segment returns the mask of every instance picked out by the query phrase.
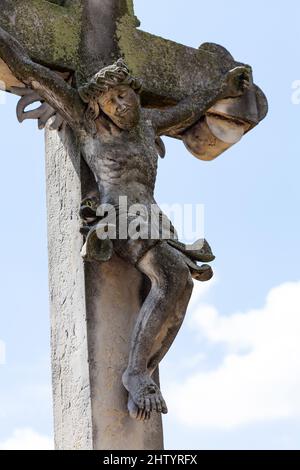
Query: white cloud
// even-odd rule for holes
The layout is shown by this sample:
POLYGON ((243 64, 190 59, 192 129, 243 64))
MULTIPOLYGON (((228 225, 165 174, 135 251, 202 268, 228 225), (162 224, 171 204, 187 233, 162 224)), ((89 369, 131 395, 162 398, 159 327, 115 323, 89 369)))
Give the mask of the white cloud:
POLYGON ((182 383, 169 383, 166 396, 170 409, 181 423, 197 429, 232 429, 244 425, 284 418, 300 417, 300 282, 284 284, 269 291, 264 308, 223 317, 213 306, 195 304, 190 325, 199 336, 207 338, 211 347, 223 345, 225 351, 220 365, 213 370, 193 373, 182 383))
POLYGON ((30 428, 23 428, 21 429, 16 429, 13 433, 13 435, 0 443, 0 450, 51 450, 55 447, 52 439, 46 436, 40 434, 36 432, 30 428))

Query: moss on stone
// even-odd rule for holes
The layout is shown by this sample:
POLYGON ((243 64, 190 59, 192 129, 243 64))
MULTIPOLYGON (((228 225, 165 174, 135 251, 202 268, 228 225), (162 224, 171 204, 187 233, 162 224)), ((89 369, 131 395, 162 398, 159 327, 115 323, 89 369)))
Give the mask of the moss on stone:
POLYGON ((133 74, 142 78, 147 85, 147 92, 173 100, 177 100, 189 94, 193 91, 193 86, 196 90, 198 84, 204 82, 213 86, 215 81, 220 79, 223 73, 224 61, 219 61, 217 52, 214 54, 201 49, 197 50, 136 29, 134 26, 132 17, 128 15, 124 15, 118 22, 116 31, 120 52, 129 66, 133 74), (191 76, 195 76, 195 81, 191 80, 191 76), (191 84, 187 89, 187 83, 191 84))
POLYGON ((4 26, 8 31, 17 36, 28 50, 34 59, 46 63, 56 64, 61 67, 74 68, 78 60, 78 50, 80 39, 80 31, 81 9, 80 5, 76 4, 68 7, 63 7, 45 0, 22 0, 16 3, 10 4, 9 11, 3 11, 0 18, 0 24, 4 26))
MULTIPOLYGON (((163 106, 176 102, 200 88, 216 88, 228 70, 237 64, 227 51, 218 45, 206 44, 198 50, 155 36, 137 29, 138 22, 134 15, 133 0, 123 0, 119 4, 119 18, 116 25, 116 38, 119 45, 112 54, 112 60, 122 55, 133 73, 144 81, 144 90, 145 104, 150 103, 154 106, 163 106)), ((79 50, 81 38, 82 0, 66 1, 63 6, 46 0, 3 0, 3 4, 0 19, 0 24, 12 34, 17 36, 29 52, 32 58, 37 61, 58 69, 80 70, 80 57, 79 50)))

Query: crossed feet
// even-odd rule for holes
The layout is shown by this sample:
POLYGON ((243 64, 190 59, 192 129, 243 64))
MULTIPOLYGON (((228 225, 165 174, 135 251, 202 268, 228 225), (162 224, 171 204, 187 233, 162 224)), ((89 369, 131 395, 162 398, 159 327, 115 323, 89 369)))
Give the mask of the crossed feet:
POLYGON ((168 410, 164 399, 159 388, 147 373, 143 374, 135 374, 125 371, 122 378, 123 384, 129 393, 128 402, 128 408, 130 416, 134 419, 145 421, 149 420, 152 412, 167 414, 168 410))

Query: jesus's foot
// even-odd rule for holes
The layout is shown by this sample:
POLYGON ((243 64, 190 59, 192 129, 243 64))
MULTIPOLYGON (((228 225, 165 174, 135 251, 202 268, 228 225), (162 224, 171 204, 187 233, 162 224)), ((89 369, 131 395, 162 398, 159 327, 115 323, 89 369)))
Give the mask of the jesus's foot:
POLYGON ((148 421, 151 417, 151 412, 148 412, 144 409, 139 409, 138 407, 133 400, 130 394, 129 393, 128 400, 128 409, 130 417, 139 421, 148 421))
POLYGON ((123 383, 129 394, 128 408, 131 416, 132 417, 139 420, 146 420, 150 418, 151 412, 166 413, 168 412, 166 404, 162 396, 160 389, 150 377, 148 374, 134 374, 127 371, 123 374, 123 383))

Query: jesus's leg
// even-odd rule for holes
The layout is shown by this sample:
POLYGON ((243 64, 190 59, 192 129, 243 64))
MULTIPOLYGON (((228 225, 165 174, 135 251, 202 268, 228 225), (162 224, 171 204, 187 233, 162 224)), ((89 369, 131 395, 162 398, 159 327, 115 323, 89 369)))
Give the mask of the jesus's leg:
MULTIPOLYGON (((182 318, 178 323, 174 323, 173 319, 167 320, 166 324, 162 329, 162 333, 156 340, 152 349, 150 360, 148 362, 148 371, 151 378, 161 361, 170 348, 182 325, 193 288, 193 279, 190 277, 187 282, 185 290, 180 300, 178 301, 174 311, 182 312, 182 318), (167 335, 165 335, 166 327, 167 329, 167 335)), ((151 412, 138 408, 129 394, 128 407, 131 417, 140 420, 148 420, 151 416, 151 412)))
POLYGON ((166 413, 167 409, 164 400, 158 387, 152 379, 149 369, 149 361, 154 362, 158 360, 165 354, 172 343, 182 323, 191 293, 192 288, 190 272, 180 253, 166 243, 161 243, 152 248, 141 260, 138 264, 138 269, 149 277, 151 284, 151 289, 140 311, 133 333, 128 367, 123 376, 123 382, 130 395, 131 399, 139 409, 138 416, 144 418, 149 417, 150 412, 154 411, 166 413))
POLYGON ((167 320, 166 324, 164 325, 163 332, 167 330, 167 334, 161 334, 157 339, 153 347, 150 358, 148 362, 148 369, 151 375, 152 375, 172 345, 181 327, 184 320, 187 309, 192 293, 194 284, 191 275, 188 279, 185 289, 177 303, 174 311, 179 313, 175 316, 179 318, 181 312, 181 320, 174 322, 172 318, 167 320))

